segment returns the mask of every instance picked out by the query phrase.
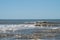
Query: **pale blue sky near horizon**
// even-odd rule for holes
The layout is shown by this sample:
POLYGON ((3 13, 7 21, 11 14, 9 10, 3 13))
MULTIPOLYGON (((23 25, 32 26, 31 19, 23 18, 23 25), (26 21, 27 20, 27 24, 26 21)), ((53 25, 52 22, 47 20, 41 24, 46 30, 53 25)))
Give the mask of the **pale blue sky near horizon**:
POLYGON ((0 0, 0 19, 60 19, 60 0, 0 0))

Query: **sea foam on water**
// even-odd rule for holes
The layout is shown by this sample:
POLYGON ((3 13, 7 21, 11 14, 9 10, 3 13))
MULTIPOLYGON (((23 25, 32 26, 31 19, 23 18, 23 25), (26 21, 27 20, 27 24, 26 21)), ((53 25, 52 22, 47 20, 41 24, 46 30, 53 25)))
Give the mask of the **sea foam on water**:
POLYGON ((26 29, 35 28, 35 26, 33 25, 26 24, 28 25, 24 24, 3 24, 1 25, 0 26, 0 33, 2 31, 6 32, 6 30, 14 30, 12 31, 19 30, 26 29))

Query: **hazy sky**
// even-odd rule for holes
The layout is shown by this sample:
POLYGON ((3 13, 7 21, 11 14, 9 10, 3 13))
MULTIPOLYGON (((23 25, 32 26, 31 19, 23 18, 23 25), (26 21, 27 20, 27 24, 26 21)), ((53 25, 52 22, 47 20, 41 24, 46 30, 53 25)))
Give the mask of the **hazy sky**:
POLYGON ((0 0, 0 19, 60 19, 60 0, 0 0))

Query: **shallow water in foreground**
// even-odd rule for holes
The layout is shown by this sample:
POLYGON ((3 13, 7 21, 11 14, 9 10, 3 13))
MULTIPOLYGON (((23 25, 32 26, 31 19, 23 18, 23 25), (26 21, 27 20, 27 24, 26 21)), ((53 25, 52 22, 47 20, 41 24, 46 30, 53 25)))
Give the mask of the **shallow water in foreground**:
MULTIPOLYGON (((34 39, 20 39, 8 38, 0 38, 0 40, 36 40, 34 39)), ((39 40, 60 40, 60 39, 53 38, 47 39, 48 38, 44 39, 36 39, 39 40)))
MULTIPOLYGON (((35 39, 13 39, 13 38, 3 38, 3 39, 0 39, 0 40, 35 40, 35 39)), ((56 39, 37 39, 37 40, 56 40, 56 39)), ((57 40, 58 40, 58 39, 57 40)))

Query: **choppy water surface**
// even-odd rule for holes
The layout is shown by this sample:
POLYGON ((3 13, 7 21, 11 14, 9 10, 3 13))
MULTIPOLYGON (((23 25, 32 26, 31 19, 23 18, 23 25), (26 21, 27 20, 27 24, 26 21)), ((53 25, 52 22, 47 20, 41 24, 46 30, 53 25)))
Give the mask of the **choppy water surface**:
MULTIPOLYGON (((20 24, 24 24, 25 22, 35 22, 35 21, 42 21, 42 20, 38 20, 38 19, 37 20, 0 20, 0 33, 22 33, 22 34, 28 34, 31 33, 32 35, 33 31, 35 31, 35 29, 36 27, 32 25, 31 26, 29 25, 27 26, 27 25, 20 25, 20 24), (22 29, 27 29, 27 30, 22 30, 22 29), (10 30, 10 31, 7 31, 7 30, 10 30), (19 32, 20 29, 21 31, 19 32), (16 24, 18 24, 17 26, 16 24), (11 31, 12 29, 13 31, 11 31), (17 32, 16 30, 18 30, 17 32), (7 24, 8 24, 8 25, 7 24), (30 30, 31 29, 31 30, 30 30)), ((16 39, 16 38, 10 37, 10 38, 7 37, 7 38, 0 38, 0 40, 35 40, 35 39, 16 39)), ((60 40, 60 36, 59 35, 55 37, 51 38, 48 39, 48 38, 45 38, 45 39, 37 39, 37 40, 60 40)), ((43 21, 55 21, 55 22, 60 22, 60 20, 43 20, 43 21)), ((37 30, 37 29, 36 30, 37 30)), ((59 33, 58 33, 59 34, 59 33)))
MULTIPOLYGON (((36 40, 34 39, 20 39, 8 38, 0 38, 0 40, 36 40)), ((60 40, 60 39, 53 38, 51 39, 35 39, 38 40, 60 40)))

